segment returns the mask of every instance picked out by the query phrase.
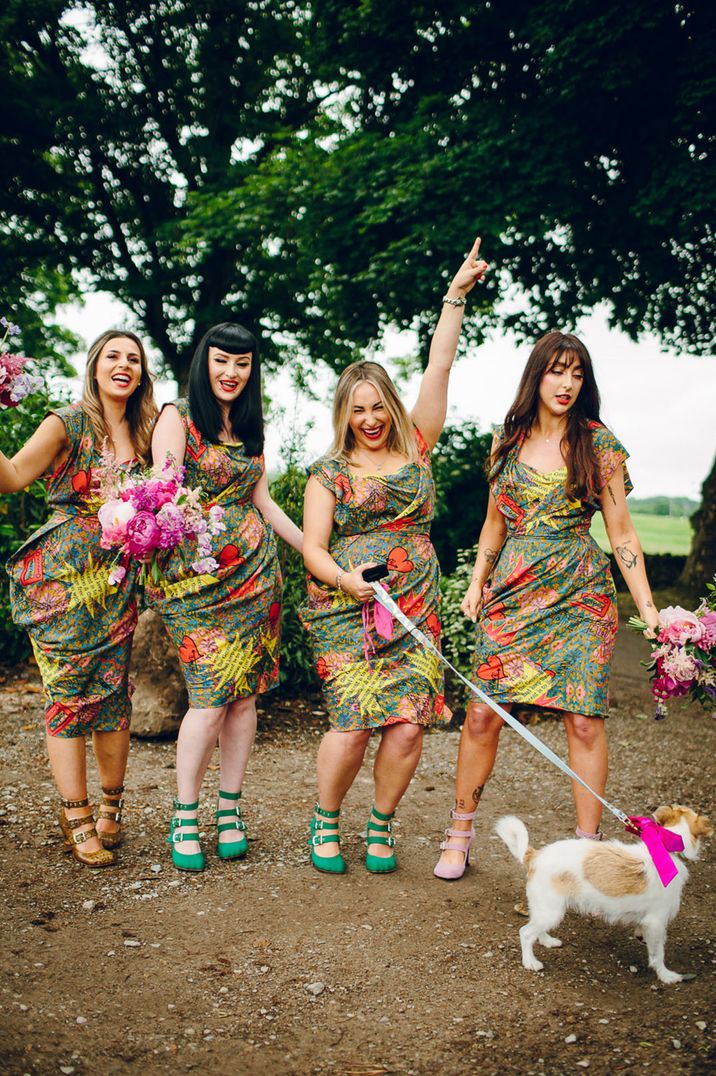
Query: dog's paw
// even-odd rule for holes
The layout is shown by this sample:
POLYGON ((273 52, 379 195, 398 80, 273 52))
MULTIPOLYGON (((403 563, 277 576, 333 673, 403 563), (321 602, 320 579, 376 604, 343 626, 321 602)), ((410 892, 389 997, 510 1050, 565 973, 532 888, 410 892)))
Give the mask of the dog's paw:
POLYGON ((680 974, 665 968, 657 971, 657 978, 663 983, 669 985, 681 982, 687 977, 680 974))
POLYGON ((535 957, 523 957, 523 965, 527 970, 540 971, 544 969, 544 964, 535 957))
POLYGON ((545 947, 552 948, 561 947, 563 944, 562 940, 547 933, 544 933, 538 936, 538 942, 545 947))

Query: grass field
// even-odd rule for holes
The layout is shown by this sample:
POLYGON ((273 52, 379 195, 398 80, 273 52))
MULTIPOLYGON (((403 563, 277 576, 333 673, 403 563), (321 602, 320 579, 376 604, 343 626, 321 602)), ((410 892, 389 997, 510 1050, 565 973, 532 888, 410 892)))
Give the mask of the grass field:
MULTIPOLYGON (((632 513, 632 519, 644 550, 646 554, 665 553, 680 555, 689 554, 692 532, 689 520, 685 517, 671 517, 646 514, 632 513)), ((602 549, 611 551, 604 527, 602 515, 599 511, 593 518, 591 533, 602 549)))

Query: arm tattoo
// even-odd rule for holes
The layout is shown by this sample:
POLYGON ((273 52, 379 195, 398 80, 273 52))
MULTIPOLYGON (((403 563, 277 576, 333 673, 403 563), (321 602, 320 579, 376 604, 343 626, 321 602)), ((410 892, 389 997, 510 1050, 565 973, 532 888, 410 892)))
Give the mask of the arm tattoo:
POLYGON ((616 552, 618 556, 625 568, 630 569, 636 566, 638 558, 636 554, 631 549, 629 545, 625 543, 626 544, 616 547, 616 552))
POLYGON ((498 555, 498 551, 487 548, 484 551, 484 558, 490 565, 494 564, 496 560, 498 555))
POLYGON ((613 504, 616 506, 616 499, 610 485, 607 485, 607 489, 611 498, 613 504))
POLYGON ((645 603, 645 607, 648 608, 654 608, 653 604, 650 600, 645 603))
POLYGON ((476 807, 479 803, 485 786, 483 785, 474 789, 472 793, 472 800, 476 807))

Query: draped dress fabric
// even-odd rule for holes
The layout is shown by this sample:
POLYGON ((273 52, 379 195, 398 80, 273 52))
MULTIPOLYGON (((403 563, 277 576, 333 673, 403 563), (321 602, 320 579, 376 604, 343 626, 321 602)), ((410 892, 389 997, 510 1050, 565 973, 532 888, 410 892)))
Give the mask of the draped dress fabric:
POLYGON ((186 434, 185 485, 202 491, 205 505, 218 504, 224 509, 225 530, 213 539, 212 555, 220 565, 216 574, 194 574, 190 563, 197 555, 195 545, 158 555, 160 581, 146 583, 147 604, 161 615, 179 656, 192 708, 216 708, 234 700, 267 691, 278 683, 282 584, 274 532, 251 501, 254 489, 264 471, 264 456, 249 456, 243 445, 206 442, 192 420, 187 399, 175 401, 186 434))
MULTIPOLYGON (((343 731, 379 728, 402 722, 425 725, 450 718, 445 708, 442 667, 436 657, 426 652, 400 624, 394 621, 392 639, 386 639, 371 629, 374 602, 368 608, 368 631, 364 631, 363 604, 330 585, 326 585, 309 575, 306 601, 300 610, 301 621, 310 634, 332 728, 343 731)), ((435 498, 429 450, 422 436, 416 431, 420 457, 393 474, 357 476, 344 463, 324 457, 311 465, 308 472, 336 497, 330 554, 345 572, 367 561, 387 563, 390 574, 382 582, 404 613, 440 646, 439 565, 429 536, 435 498)))
POLYGON ((101 503, 95 491, 102 466, 101 448, 96 445, 92 425, 79 404, 53 410, 65 426, 70 447, 68 459, 47 480, 48 503, 53 510, 51 516, 8 561, 12 615, 16 625, 28 631, 44 685, 46 730, 52 735, 67 737, 83 736, 92 731, 118 731, 129 727, 131 712, 128 672, 132 640, 137 621, 137 571, 131 565, 121 585, 109 585, 109 575, 116 562, 116 551, 105 550, 100 546, 101 528, 96 514, 101 503))
MULTIPOLYGON (((592 716, 607 716, 609 705, 609 672, 618 626, 615 588, 608 559, 588 532, 597 506, 569 498, 565 487, 566 467, 544 474, 519 460, 519 442, 510 453, 503 471, 491 482, 491 490, 508 532, 484 593, 484 601, 476 630, 474 677, 496 701, 526 703, 592 716)), ((594 423, 592 429, 601 491, 619 468, 623 469, 626 491, 633 489, 625 464, 629 454, 607 427, 594 423)), ((504 434, 498 427, 498 439, 504 434)))

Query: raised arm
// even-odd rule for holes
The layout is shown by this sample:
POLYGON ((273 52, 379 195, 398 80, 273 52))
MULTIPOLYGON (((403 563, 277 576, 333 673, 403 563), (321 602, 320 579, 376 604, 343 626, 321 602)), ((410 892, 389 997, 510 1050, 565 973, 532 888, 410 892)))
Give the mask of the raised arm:
POLYGON ((487 263, 478 258, 481 240, 478 236, 470 252, 448 287, 440 317, 432 338, 428 364, 422 379, 417 402, 412 411, 411 417, 432 450, 440 437, 447 412, 447 393, 449 377, 457 349, 465 306, 461 301, 484 276, 488 268, 487 263), (454 304, 445 300, 455 300, 454 304))
POLYGON ((169 458, 178 466, 183 464, 186 451, 186 437, 183 425, 177 408, 171 404, 164 407, 155 425, 152 437, 152 457, 155 470, 160 472, 169 458))
POLYGON ((342 569, 328 552, 336 500, 334 495, 321 484, 315 477, 311 476, 308 480, 304 496, 303 551, 304 563, 308 571, 318 580, 350 595, 357 601, 364 602, 375 595, 372 586, 364 581, 361 574, 363 569, 375 565, 375 561, 365 562, 349 572, 342 569))
POLYGON ((57 469, 67 456, 69 445, 65 425, 57 415, 50 414, 43 421, 24 446, 10 459, 0 452, 0 493, 13 493, 24 489, 50 470, 57 469))
POLYGON ((301 554, 303 547, 303 535, 301 531, 285 512, 278 506, 271 496, 268 485, 267 477, 265 471, 253 489, 252 502, 280 538, 301 554))
POLYGON ((653 630, 658 630, 658 613, 655 607, 647 578, 643 552, 627 506, 623 469, 619 467, 604 488, 601 495, 601 508, 608 537, 617 563, 639 612, 641 619, 653 630))

